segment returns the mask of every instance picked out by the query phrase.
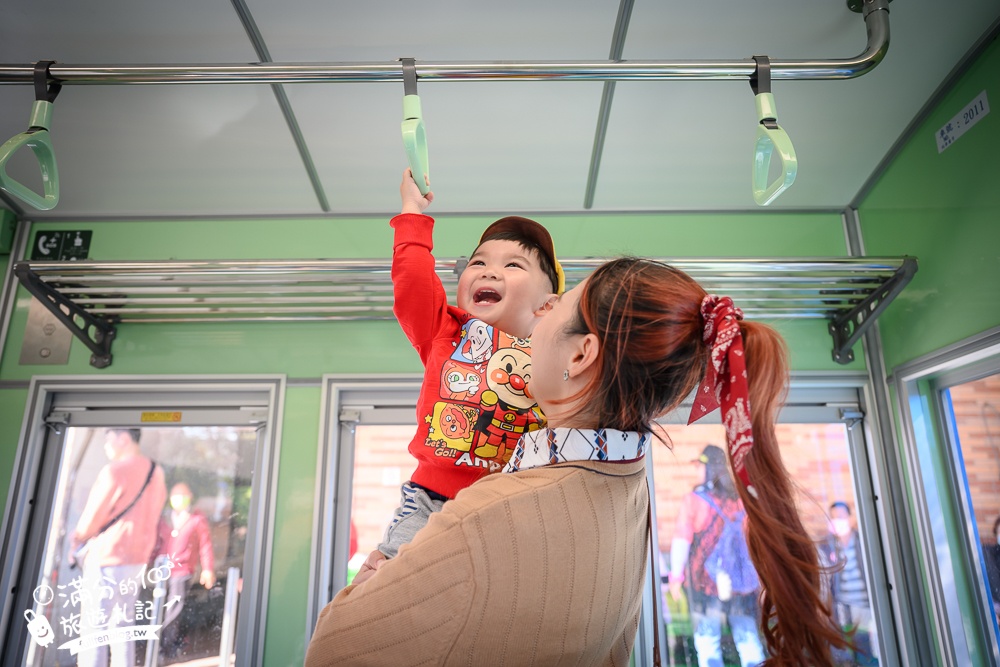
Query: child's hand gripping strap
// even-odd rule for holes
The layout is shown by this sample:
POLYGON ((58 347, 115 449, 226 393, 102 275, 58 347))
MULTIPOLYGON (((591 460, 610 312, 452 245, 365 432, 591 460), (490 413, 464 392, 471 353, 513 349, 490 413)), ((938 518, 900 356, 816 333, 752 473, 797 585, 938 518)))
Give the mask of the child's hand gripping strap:
POLYGON ((752 172, 752 188, 754 200, 758 205, 765 206, 771 203, 794 182, 797 171, 797 161, 793 146, 786 132, 777 125, 776 107, 771 88, 770 65, 768 56, 753 56, 757 65, 754 73, 750 79, 750 84, 755 96, 758 121, 752 172), (769 185, 767 184, 772 156, 776 149, 781 162, 781 174, 769 185))
POLYGON ((422 195, 426 195, 429 191, 429 176, 428 153, 425 128, 423 122, 420 101, 417 91, 417 84, 415 68, 415 62, 413 58, 402 58, 404 86, 402 133, 403 142, 413 178, 422 195))
POLYGON ((55 83, 48 85, 48 71, 53 61, 39 61, 34 68, 34 83, 36 98, 32 108, 28 129, 6 141, 0 148, 0 188, 39 210, 51 210, 59 201, 59 184, 55 156, 48 130, 51 121, 52 105, 61 88, 61 84, 55 83), (32 149, 37 159, 41 172, 44 196, 38 194, 26 186, 10 177, 6 171, 7 163, 16 151, 23 146, 27 146, 32 149))

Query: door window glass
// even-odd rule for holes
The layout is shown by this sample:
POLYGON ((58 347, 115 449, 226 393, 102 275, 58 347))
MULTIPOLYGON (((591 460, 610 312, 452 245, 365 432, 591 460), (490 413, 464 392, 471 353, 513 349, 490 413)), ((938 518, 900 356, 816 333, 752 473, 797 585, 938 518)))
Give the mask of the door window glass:
POLYGON ((415 425, 358 425, 355 430, 354 467, 351 512, 350 558, 348 562, 348 582, 349 584, 369 554, 377 548, 383 537, 384 532, 400 503, 400 486, 410 478, 416 466, 416 461, 408 451, 408 445, 415 431, 415 425))
POLYGON ((30 636, 25 665, 109 665, 160 665, 179 664, 218 665, 231 663, 237 603, 246 546, 257 434, 253 427, 98 428, 67 427, 61 451, 56 485, 32 607, 24 611, 30 636))
MULTIPOLYGON (((689 426, 665 426, 672 447, 653 446, 657 526, 660 556, 662 616, 672 665, 755 665, 766 657, 759 629, 760 612, 756 599, 759 592, 755 574, 736 550, 723 555, 720 545, 727 521, 741 521, 742 505, 735 497, 726 464, 724 427, 716 424, 697 424, 689 426)), ((816 542, 821 561, 828 565, 843 565, 843 569, 827 576, 826 585, 833 595, 838 620, 856 648, 835 655, 840 665, 878 665, 877 628, 867 590, 864 542, 859 533, 846 426, 839 422, 826 424, 778 424, 777 433, 785 465, 801 491, 797 503, 804 526, 816 542)))
POLYGON ((967 484, 973 522, 979 537, 979 546, 985 575, 984 590, 989 598, 987 608, 993 610, 994 619, 1000 607, 1000 374, 950 387, 944 393, 944 399, 952 414, 954 430, 967 484))

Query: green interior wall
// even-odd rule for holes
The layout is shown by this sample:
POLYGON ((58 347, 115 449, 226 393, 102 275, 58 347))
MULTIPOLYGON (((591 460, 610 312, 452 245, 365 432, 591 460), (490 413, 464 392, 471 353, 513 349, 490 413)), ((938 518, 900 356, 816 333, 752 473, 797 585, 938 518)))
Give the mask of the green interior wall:
MULTIPOLYGON (((995 106, 1000 103, 1000 41, 989 45, 916 130, 860 206, 859 213, 866 254, 916 255, 920 267, 914 279, 879 319, 885 365, 889 373, 905 363, 1000 325, 1000 187, 1000 112, 995 108, 942 153, 937 151, 936 132, 984 90, 995 106)), ((918 445, 925 448, 922 459, 923 474, 905 470, 908 479, 919 478, 943 501, 939 511, 954 517, 954 498, 944 464, 945 446, 941 429, 932 423, 918 433, 918 445)), ((959 601, 969 648, 981 657, 985 648, 980 637, 971 635, 973 609, 971 582, 976 575, 956 567, 941 576, 953 577, 959 590, 959 601)), ((948 520, 945 538, 952 553, 958 553, 966 538, 960 524, 948 520)), ((916 402, 928 403, 931 393, 927 383, 917 383, 916 402)), ((920 559, 935 558, 935 554, 920 554, 920 559)))
POLYGON ((911 283, 879 319, 886 365, 888 369, 1000 324, 1000 126, 1000 108, 995 108, 942 153, 937 153, 936 132, 985 89, 994 107, 1000 107, 1000 42, 994 41, 922 124, 859 208, 866 254, 909 254, 918 257, 919 270, 911 283))
MULTIPOLYGON (((6 343, 0 362, 0 381, 26 381, 35 375, 284 374, 292 378, 318 378, 325 373, 405 373, 421 371, 419 360, 394 321, 275 323, 128 324, 119 326, 112 367, 100 371, 89 366, 89 350, 74 338, 68 365, 20 365, 19 356, 27 315, 28 294, 19 287, 6 343)), ((669 257, 762 257, 841 256, 847 254, 840 215, 835 213, 768 213, 592 216, 534 216, 551 230, 562 257, 611 257, 623 254, 669 257)), ((232 220, 221 221, 49 222, 34 224, 31 239, 38 230, 92 230, 91 257, 97 260, 229 259, 390 258, 392 233, 384 218, 356 219, 232 220)), ((316 454, 321 409, 319 388, 290 387, 285 394, 264 665, 300 665, 304 657, 305 607, 309 577, 316 454)), ((774 321, 788 342, 795 370, 827 370, 864 367, 861 360, 846 368, 831 361, 831 341, 824 321, 774 321)), ((0 390, 0 502, 5 502, 27 391, 17 388, 0 390)), ((467 255, 492 217, 444 217, 436 223, 436 255, 443 258, 467 255)))
MULTIPOLYGON (((371 322, 142 325, 121 325, 113 347, 114 363, 106 372, 118 373, 257 372, 282 372, 294 377, 316 377, 325 372, 355 372, 420 371, 419 363, 394 322, 371 322)), ((610 257, 623 254, 676 257, 719 256, 844 256, 845 246, 839 214, 813 214, 644 216, 596 217, 536 216, 552 230, 560 255, 567 257, 610 257)), ((93 233, 90 258, 100 260, 223 259, 309 259, 321 254, 346 259, 390 257, 392 234, 384 219, 287 220, 66 223, 35 224, 32 235, 41 230, 90 229, 93 233)), ((28 308, 18 306, 14 313, 0 368, 0 380, 24 380, 36 374, 91 373, 88 350, 74 339, 69 364, 62 366, 20 366, 18 360, 28 308)), ((825 321, 777 322, 789 342, 796 370, 842 369, 831 360, 825 321)), ((442 218, 436 227, 438 257, 467 256, 490 218, 442 218)))
POLYGON ((263 664, 272 667, 279 665, 301 665, 305 658, 306 602, 308 595, 315 486, 316 448, 319 436, 319 411, 322 390, 317 387, 291 387, 286 390, 284 402, 276 516, 272 546, 272 565, 267 607, 267 624, 263 664))

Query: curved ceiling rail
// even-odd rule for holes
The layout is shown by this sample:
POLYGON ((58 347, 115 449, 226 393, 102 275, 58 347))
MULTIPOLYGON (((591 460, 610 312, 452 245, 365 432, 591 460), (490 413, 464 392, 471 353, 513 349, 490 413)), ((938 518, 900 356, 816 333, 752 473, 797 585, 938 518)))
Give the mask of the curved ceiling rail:
MULTIPOLYGON (((390 260, 251 260, 246 261, 56 262, 17 262, 13 271, 24 287, 92 351, 91 364, 102 369, 111 364, 111 346, 118 324, 217 321, 320 321, 393 319, 390 260)), ((768 319, 827 319, 834 342, 833 358, 843 364, 853 359, 852 347, 868 327, 911 279, 917 268, 915 258, 858 258, 736 259, 662 259, 688 273, 710 292, 730 293, 749 317, 768 319)), ((601 259, 562 259, 568 288, 578 283, 605 260, 601 259)), ((436 268, 453 303, 457 279, 467 260, 437 261, 436 268)))
MULTIPOLYGON (((83 84, 314 83, 375 82, 402 82, 403 76, 399 62, 320 63, 296 64, 267 62, 250 64, 154 65, 107 66, 54 64, 50 69, 51 78, 64 85, 83 84)), ((756 63, 750 58, 742 60, 689 61, 560 61, 540 62, 515 61, 458 63, 452 62, 417 62, 416 71, 420 81, 488 81, 503 80, 536 81, 569 80, 575 81, 704 80, 736 79, 747 82, 755 71, 756 63)), ((883 59, 889 44, 888 0, 863 0, 863 14, 867 32, 867 47, 855 58, 819 60, 771 60, 771 75, 774 80, 796 79, 811 80, 855 78, 869 72, 883 59)), ((0 83, 32 83, 33 64, 21 65, 0 65, 0 83)))

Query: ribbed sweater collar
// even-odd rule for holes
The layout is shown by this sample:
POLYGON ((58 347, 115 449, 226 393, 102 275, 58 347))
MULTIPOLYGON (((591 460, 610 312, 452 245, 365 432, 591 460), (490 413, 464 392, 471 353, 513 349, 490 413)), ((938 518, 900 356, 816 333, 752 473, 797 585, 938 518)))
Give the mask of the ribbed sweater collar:
POLYGON ((526 434, 521 438, 503 472, 510 472, 570 461, 594 461, 617 462, 633 461, 643 457, 650 438, 649 434, 632 431, 623 431, 608 429, 543 428, 526 434))

